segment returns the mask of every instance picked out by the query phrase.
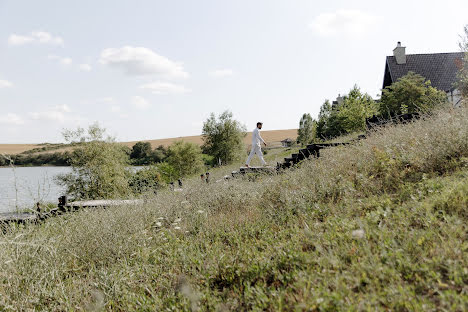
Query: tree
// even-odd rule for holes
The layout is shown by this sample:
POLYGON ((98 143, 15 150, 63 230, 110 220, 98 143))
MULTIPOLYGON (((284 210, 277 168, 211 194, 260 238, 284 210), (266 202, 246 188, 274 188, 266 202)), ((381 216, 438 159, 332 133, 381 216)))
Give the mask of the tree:
POLYGON ((326 100, 322 106, 320 107, 320 111, 318 117, 316 132, 316 137, 322 139, 326 138, 327 134, 327 131, 328 121, 330 117, 332 109, 329 100, 326 100))
POLYGON ((70 173, 58 176, 57 180, 65 186, 67 195, 75 199, 121 198, 130 195, 131 191, 128 184, 128 177, 131 175, 127 168, 129 161, 128 157, 121 145, 117 144, 112 137, 105 137, 105 130, 96 123, 88 128, 86 132, 82 127, 74 131, 66 130, 62 133, 64 137, 69 143, 82 142, 69 156, 69 162, 72 168, 70 173))
POLYGON ((157 163, 162 162, 166 159, 167 155, 167 150, 163 145, 159 145, 158 147, 154 149, 151 155, 152 159, 152 162, 157 163))
POLYGON ((337 114, 340 125, 339 130, 340 134, 345 134, 366 130, 366 118, 372 117, 377 111, 376 104, 370 95, 361 92, 359 87, 356 85, 350 90, 349 94, 345 96, 342 104, 337 109, 337 114))
POLYGON ((392 84, 384 89, 382 93, 382 97, 378 109, 381 116, 386 117, 407 113, 424 112, 428 112, 440 105, 447 102, 447 96, 444 92, 431 86, 431 82, 420 75, 410 71, 408 74, 402 77, 392 84))
POLYGON ((167 163, 175 169, 176 173, 175 179, 186 176, 201 172, 204 167, 201 150, 199 146, 193 143, 186 142, 178 141, 169 146, 168 151, 167 163))
POLYGON ((457 88, 459 89, 461 93, 464 98, 468 98, 468 25, 464 27, 464 34, 465 35, 461 36, 461 40, 459 43, 460 48, 462 52, 466 52, 462 63, 459 70, 457 78, 458 78, 457 84, 457 88))
POLYGON ((130 154, 130 158, 132 159, 133 164, 138 165, 146 165, 152 162, 152 151, 151 144, 148 142, 138 142, 133 145, 132 150, 130 154))
POLYGON ((227 164, 239 158, 244 150, 243 138, 245 137, 245 127, 235 120, 234 120, 231 112, 225 110, 217 119, 213 112, 208 119, 204 123, 202 132, 204 144, 202 146, 204 153, 210 155, 220 163, 227 164))
POLYGON ((322 139, 329 139, 341 135, 366 130, 365 122, 366 118, 370 117, 377 112, 376 104, 372 97, 366 93, 362 93, 359 87, 356 85, 350 90, 349 94, 343 97, 343 102, 333 107, 328 100, 321 106, 317 124, 316 137, 322 139))
POLYGON ((309 113, 306 113, 301 117, 299 125, 297 141, 304 145, 310 144, 314 139, 316 134, 316 130, 317 124, 315 120, 313 120, 313 119, 309 113))

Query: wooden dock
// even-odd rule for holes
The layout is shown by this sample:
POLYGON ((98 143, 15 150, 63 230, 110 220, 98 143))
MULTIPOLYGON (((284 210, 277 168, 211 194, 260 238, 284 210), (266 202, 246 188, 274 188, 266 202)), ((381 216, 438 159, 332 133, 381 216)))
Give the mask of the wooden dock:
POLYGON ((69 202, 64 206, 69 209, 92 208, 106 208, 114 206, 131 205, 137 205, 142 204, 145 202, 144 201, 140 199, 137 199, 133 200, 91 200, 81 201, 69 202))
POLYGON ((33 213, 28 213, 24 212, 26 213, 4 213, 0 214, 0 223, 9 223, 13 222, 20 223, 32 222, 37 220, 38 218, 37 214, 33 213))

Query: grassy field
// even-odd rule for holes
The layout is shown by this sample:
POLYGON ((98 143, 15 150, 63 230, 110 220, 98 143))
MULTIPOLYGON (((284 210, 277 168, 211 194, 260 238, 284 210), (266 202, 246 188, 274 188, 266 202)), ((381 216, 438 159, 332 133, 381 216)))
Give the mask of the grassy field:
MULTIPOLYGON (((203 184, 196 178, 185 182, 184 192, 162 192, 139 207, 118 207, 106 210, 84 211, 51 219, 43 224, 11 229, 0 237, 0 311, 30 310, 61 311, 65 310, 166 311, 467 311, 468 304, 468 109, 458 109, 408 124, 386 127, 353 145, 324 150, 321 158, 304 162, 300 167, 274 176, 259 176, 219 183, 203 184)), ((230 172, 234 166, 213 170, 213 181, 230 172)), ((268 155, 270 162, 291 151, 278 150, 268 155)))
MULTIPOLYGON (((61 152, 72 149, 72 147, 64 148, 58 145, 54 147, 54 144, 0 144, 0 154, 18 154, 30 150, 37 149, 38 153, 51 152, 61 152), (39 149, 47 147, 48 146, 50 148, 46 151, 39 151, 39 149)), ((276 130, 262 131, 262 136, 266 141, 274 146, 279 146, 281 140, 288 138, 296 139, 297 135, 297 129, 290 129, 286 130, 276 130)), ((166 147, 177 141, 182 141, 189 142, 201 145, 203 143, 202 136, 188 136, 184 137, 170 138, 165 139, 149 140, 144 141, 150 142, 153 149, 161 145, 166 147)), ((246 145, 251 144, 251 133, 250 131, 244 140, 246 145)), ((122 142, 122 144, 131 147, 138 141, 132 141, 130 142, 122 142)))

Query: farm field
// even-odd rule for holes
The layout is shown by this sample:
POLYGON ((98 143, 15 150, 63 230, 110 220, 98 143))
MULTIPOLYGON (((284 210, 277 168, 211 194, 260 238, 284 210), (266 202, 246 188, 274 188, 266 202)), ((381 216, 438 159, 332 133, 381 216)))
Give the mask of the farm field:
MULTIPOLYGON (((286 130, 270 130, 262 131, 262 137, 272 146, 280 146, 280 141, 287 138, 295 139, 297 136, 297 129, 288 129, 286 130)), ((177 141, 183 141, 201 145, 203 143, 201 134, 198 136, 191 136, 170 138, 150 140, 142 140, 140 141, 150 142, 153 148, 162 145, 166 147, 177 141)), ((0 144, 0 154, 18 154, 29 150, 46 146, 43 144, 0 144)), ((55 148, 43 152, 62 152, 70 149, 70 147, 64 147, 60 148, 55 148)), ((250 131, 244 139, 245 145, 250 145, 252 135, 250 131)), ((128 142, 120 142, 124 145, 131 147, 138 141, 130 141, 128 142)))

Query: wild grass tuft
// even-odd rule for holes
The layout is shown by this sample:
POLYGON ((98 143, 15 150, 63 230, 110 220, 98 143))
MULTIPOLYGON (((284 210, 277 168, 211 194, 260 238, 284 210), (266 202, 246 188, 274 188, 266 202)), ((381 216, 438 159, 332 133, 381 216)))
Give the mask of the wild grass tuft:
POLYGON ((197 179, 187 182, 183 192, 162 192, 141 206, 78 212, 14 230, 0 236, 0 310, 158 310, 218 311, 235 310, 275 311, 288 310, 337 311, 343 310, 450 311, 466 311, 468 300, 468 246, 467 242, 468 170, 468 108, 444 112, 408 124, 387 127, 371 133, 367 139, 353 145, 324 150, 321 158, 305 162, 297 169, 275 176, 262 176, 251 182, 242 179, 217 183, 203 184, 197 179))

